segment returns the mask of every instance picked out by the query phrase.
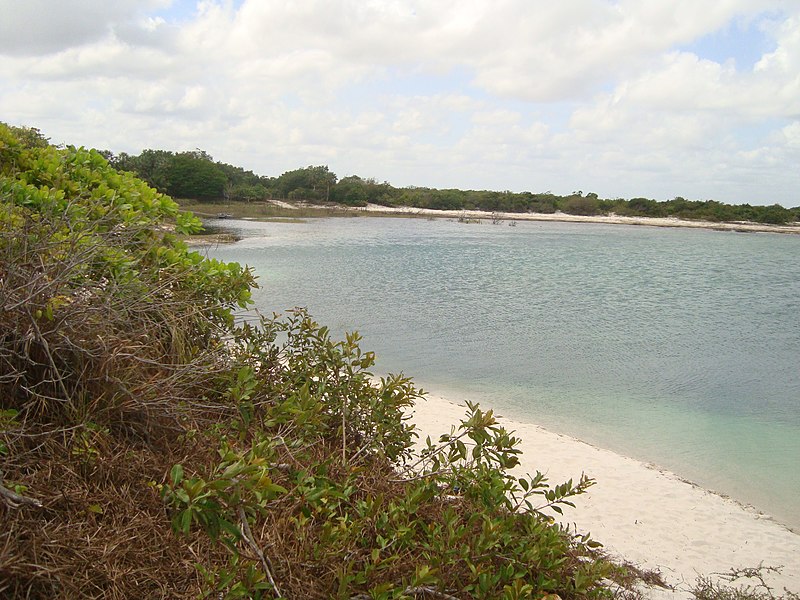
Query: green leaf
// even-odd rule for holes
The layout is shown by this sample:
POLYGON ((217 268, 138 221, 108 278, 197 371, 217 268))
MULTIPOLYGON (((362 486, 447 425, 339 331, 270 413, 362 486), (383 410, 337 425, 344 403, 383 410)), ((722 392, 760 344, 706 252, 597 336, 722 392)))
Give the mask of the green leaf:
POLYGON ((180 520, 180 531, 185 534, 188 534, 189 532, 192 520, 192 509, 188 508, 181 513, 180 520))
POLYGON ((238 526, 224 519, 220 519, 218 523, 219 528, 231 536, 238 541, 242 536, 241 531, 238 526))
POLYGON ((172 467, 170 472, 170 476, 173 487, 177 486, 181 482, 183 478, 183 468, 181 464, 177 464, 172 467))
POLYGON ((288 493, 288 490, 284 487, 278 484, 271 483, 264 486, 264 491, 277 495, 280 495, 288 493))

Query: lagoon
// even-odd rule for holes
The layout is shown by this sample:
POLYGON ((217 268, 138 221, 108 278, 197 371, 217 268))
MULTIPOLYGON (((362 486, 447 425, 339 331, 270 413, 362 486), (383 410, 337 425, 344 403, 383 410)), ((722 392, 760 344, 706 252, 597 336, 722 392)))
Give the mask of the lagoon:
POLYGON ((302 305, 336 333, 358 330, 364 338, 362 347, 378 354, 377 372, 405 372, 426 389, 443 396, 478 401, 518 421, 532 422, 672 471, 700 485, 752 505, 795 529, 800 528, 800 285, 800 236, 592 224, 521 222, 514 226, 403 218, 336 218, 294 223, 225 222, 245 238, 236 244, 208 249, 214 257, 248 264, 256 270, 262 288, 255 293, 256 306, 265 313, 302 305))

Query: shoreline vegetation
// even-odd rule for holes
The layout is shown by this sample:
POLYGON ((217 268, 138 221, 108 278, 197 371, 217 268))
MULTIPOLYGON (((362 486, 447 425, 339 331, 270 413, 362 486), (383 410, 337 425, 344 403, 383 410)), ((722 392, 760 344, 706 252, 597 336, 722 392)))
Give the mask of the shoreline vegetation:
MULTIPOLYGON (((249 268, 204 257, 179 238, 200 231, 201 222, 134 174, 114 169, 100 151, 53 147, 35 130, 0 125, 0 523, 0 595, 17 598, 212 598, 384 600, 444 599, 631 600, 659 595, 660 575, 608 556, 589 533, 559 523, 603 484, 579 473, 562 482, 552 466, 519 474, 522 442, 489 411, 468 403, 421 438, 406 416, 409 409, 423 410, 425 393, 402 374, 373 379, 374 354, 363 350, 355 332, 338 341, 302 309, 256 323, 237 321, 237 312, 250 309, 255 280, 249 268)), ((670 593, 705 600, 797 600, 797 594, 780 588, 783 567, 796 573, 795 565, 752 564, 778 558, 772 546, 791 550, 791 542, 779 536, 757 557, 747 548, 730 567, 745 578, 735 582, 698 569, 698 582, 670 593)), ((668 518, 699 532, 706 516, 689 505, 668 518)), ((595 521, 613 527, 615 510, 628 515, 632 495, 624 494, 595 521)), ((681 553, 701 539, 691 533, 674 551, 681 553)), ((697 552, 713 555, 717 548, 700 546, 697 552)))

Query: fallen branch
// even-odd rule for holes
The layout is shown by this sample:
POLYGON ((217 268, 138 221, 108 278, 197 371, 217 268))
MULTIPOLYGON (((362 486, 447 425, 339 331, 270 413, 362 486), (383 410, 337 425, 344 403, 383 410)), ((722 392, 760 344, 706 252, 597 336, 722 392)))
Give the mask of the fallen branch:
POLYGON ((447 593, 441 592, 430 586, 418 586, 406 588, 403 593, 407 595, 415 596, 420 595, 423 597, 429 596, 433 598, 444 600, 459 600, 458 598, 447 593))
MULTIPOLYGON (((446 593, 442 592, 431 586, 411 586, 402 591, 402 595, 415 597, 419 596, 423 598, 428 597, 443 600, 461 600, 458 598, 446 593)), ((358 594, 350 598, 350 600, 369 600, 373 597, 368 594, 358 594)))
POLYGON ((270 561, 264 554, 259 546, 255 541, 248 523, 244 508, 240 506, 238 512, 242 525, 242 532, 245 539, 252 550, 257 554, 272 587, 278 597, 283 597, 278 587, 272 574, 270 561))
POLYGON ((38 500, 20 495, 8 489, 1 484, 0 485, 0 496, 10 508, 18 508, 24 505, 29 506, 33 506, 37 508, 42 508, 42 503, 38 500))

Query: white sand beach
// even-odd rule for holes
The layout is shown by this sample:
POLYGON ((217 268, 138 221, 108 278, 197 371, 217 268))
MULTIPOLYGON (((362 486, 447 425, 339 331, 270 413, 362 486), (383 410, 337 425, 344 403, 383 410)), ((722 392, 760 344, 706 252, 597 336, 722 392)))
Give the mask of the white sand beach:
POLYGON ((376 215, 401 215, 421 217, 454 219, 465 218, 481 221, 501 220, 506 221, 538 221, 629 225, 675 228, 709 229, 745 233, 767 233, 800 234, 800 222, 776 225, 746 221, 726 222, 718 222, 682 219, 674 217, 651 217, 610 215, 574 215, 561 212, 549 213, 532 213, 490 212, 475 210, 448 210, 430 209, 407 206, 392 207, 375 204, 369 204, 363 207, 354 207, 330 204, 324 205, 299 201, 288 202, 276 199, 266 199, 266 203, 285 209, 292 210, 303 208, 340 211, 344 213, 368 213, 376 215))
MULTIPOLYGON (((658 569, 675 591, 648 590, 647 597, 692 598, 688 591, 698 576, 726 572, 733 568, 765 566, 783 567, 781 574, 769 574, 766 580, 778 596, 785 589, 795 593, 800 592, 800 536, 772 519, 734 501, 712 493, 679 478, 674 474, 566 436, 553 433, 533 424, 522 423, 500 418, 501 424, 521 438, 523 454, 519 468, 522 473, 542 471, 554 485, 579 476, 584 472, 598 482, 587 493, 575 499, 576 509, 566 508, 561 522, 575 525, 578 531, 588 532, 612 554, 647 569, 658 569)), ((430 396, 413 409, 413 421, 424 439, 428 434, 434 439, 458 423, 465 413, 465 408, 445 399, 430 396)))
MULTIPOLYGON (((784 225, 774 225, 750 222, 718 222, 681 219, 674 217, 647 217, 611 215, 574 215, 561 212, 549 213, 531 213, 489 212, 474 210, 439 210, 409 207, 388 207, 380 205, 370 204, 365 207, 356 209, 344 209, 376 213, 401 214, 446 218, 465 218, 483 220, 497 219, 502 220, 538 221, 585 223, 631 225, 662 227, 676 227, 752 233, 759 232, 800 234, 800 223, 792 223, 784 225)), ((280 203, 285 207, 292 207, 287 203, 280 203)))

